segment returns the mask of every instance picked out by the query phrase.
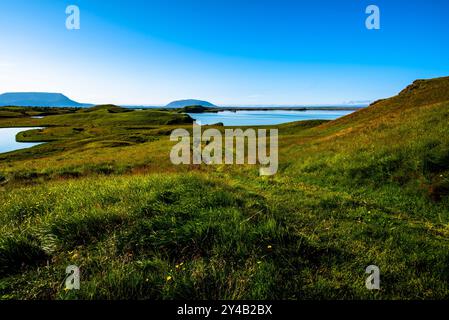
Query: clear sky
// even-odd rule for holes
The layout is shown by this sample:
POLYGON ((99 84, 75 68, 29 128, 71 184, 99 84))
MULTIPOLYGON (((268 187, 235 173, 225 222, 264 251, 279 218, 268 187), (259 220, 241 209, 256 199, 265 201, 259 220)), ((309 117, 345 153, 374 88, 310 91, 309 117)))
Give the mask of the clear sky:
POLYGON ((262 0, 121 0, 38 0, 0 0, 0 92, 35 91, 60 92, 80 102, 137 105, 163 105, 173 100, 192 98, 203 99, 219 105, 296 104, 337 104, 349 101, 372 100, 393 95, 415 79, 449 75, 449 0, 316 0, 312 1, 262 0), (365 29, 366 8, 370 3, 379 6, 381 15, 381 30, 369 30, 365 29), (65 26, 66 6, 76 4, 81 10, 81 29, 68 31, 65 26))

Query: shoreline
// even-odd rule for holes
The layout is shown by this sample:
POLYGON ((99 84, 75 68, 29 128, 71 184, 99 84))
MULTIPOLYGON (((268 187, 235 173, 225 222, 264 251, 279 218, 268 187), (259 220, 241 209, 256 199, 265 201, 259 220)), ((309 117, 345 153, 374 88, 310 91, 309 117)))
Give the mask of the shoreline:
MULTIPOLYGON (((231 112, 244 111, 355 111, 363 109, 369 106, 343 107, 330 106, 322 107, 210 107, 192 106, 182 108, 174 109, 162 108, 154 110, 167 111, 174 111, 188 113, 217 113, 227 111, 231 112)), ((151 107, 147 109, 152 109, 151 107)))

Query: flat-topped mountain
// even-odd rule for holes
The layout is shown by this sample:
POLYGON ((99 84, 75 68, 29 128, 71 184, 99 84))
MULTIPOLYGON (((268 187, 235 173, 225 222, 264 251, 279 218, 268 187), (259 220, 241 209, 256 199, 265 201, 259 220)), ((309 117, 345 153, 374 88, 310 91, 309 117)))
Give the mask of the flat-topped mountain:
POLYGON ((5 93, 0 95, 0 106, 22 106, 45 107, 80 107, 91 106, 88 104, 80 103, 72 100, 60 93, 29 92, 17 92, 15 93, 5 93))
POLYGON ((170 103, 165 107, 170 108, 183 108, 189 106, 193 106, 212 107, 216 107, 212 103, 205 101, 193 99, 185 99, 187 100, 182 100, 174 101, 170 103))

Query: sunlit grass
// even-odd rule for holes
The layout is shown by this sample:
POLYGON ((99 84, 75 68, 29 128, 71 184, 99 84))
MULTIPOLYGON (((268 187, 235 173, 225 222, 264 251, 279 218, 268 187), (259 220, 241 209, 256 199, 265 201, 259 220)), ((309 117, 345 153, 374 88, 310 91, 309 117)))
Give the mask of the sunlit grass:
MULTIPOLYGON (((258 166, 173 166, 169 160, 170 142, 167 135, 178 125, 167 125, 170 111, 157 121, 146 123, 146 116, 108 106, 73 114, 56 116, 79 122, 65 125, 61 118, 45 130, 24 133, 20 139, 52 141, 45 145, 0 156, 0 297, 24 299, 177 299, 448 299, 449 293, 449 84, 448 78, 416 83, 398 96, 338 120, 290 123, 280 126, 279 172, 274 177, 258 177, 258 166), (66 267, 72 263, 81 267, 81 291, 65 291, 63 285, 66 267), (381 290, 375 292, 365 289, 365 268, 373 263, 381 269, 381 290), (128 119, 120 126, 122 116, 128 119)), ((51 118, 40 120, 7 117, 0 120, 1 127, 13 123, 18 126, 30 121, 50 124, 51 118)))

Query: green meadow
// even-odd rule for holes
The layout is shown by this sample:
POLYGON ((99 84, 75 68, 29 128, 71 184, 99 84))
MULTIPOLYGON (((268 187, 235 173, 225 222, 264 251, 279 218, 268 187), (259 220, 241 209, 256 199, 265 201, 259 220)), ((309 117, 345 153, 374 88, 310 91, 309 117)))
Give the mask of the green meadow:
POLYGON ((192 118, 175 110, 129 110, 111 105, 97 106, 89 109, 0 107, 0 127, 45 127, 20 133, 17 139, 24 142, 47 142, 37 146, 0 155, 0 299, 449 299, 449 77, 416 81, 394 97, 378 101, 366 108, 334 121, 306 121, 279 125, 279 169, 277 175, 260 177, 258 165, 172 165, 169 155, 174 143, 168 137, 175 128, 191 129, 192 118), (81 271, 81 290, 64 290, 65 269, 69 265, 78 265, 81 271), (365 268, 375 264, 380 268, 381 290, 367 290, 365 268))

